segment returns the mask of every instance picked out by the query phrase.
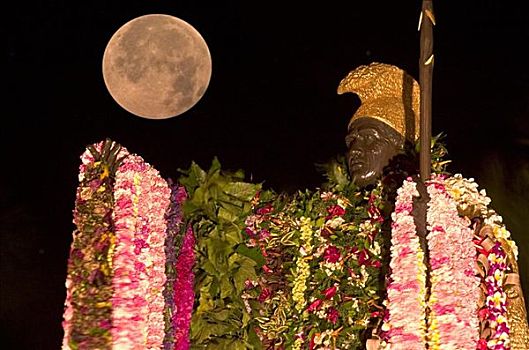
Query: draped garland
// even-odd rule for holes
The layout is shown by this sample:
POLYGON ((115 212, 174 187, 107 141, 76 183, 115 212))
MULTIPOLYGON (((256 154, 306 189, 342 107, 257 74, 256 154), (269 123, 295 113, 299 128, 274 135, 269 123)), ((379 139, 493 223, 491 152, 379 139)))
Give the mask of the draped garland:
POLYGON ((425 349, 427 328, 426 327, 426 267, 424 263, 424 253, 421 248, 412 214, 413 206, 413 198, 419 195, 414 182, 409 179, 405 181, 403 185, 398 191, 395 206, 395 210, 392 216, 391 249, 391 256, 390 267, 392 272, 387 288, 387 299, 386 303, 387 313, 383 329, 385 333, 383 336, 387 343, 391 345, 391 349, 425 349))
MULTIPOLYGON (((426 273, 425 253, 417 235, 413 213, 413 200, 418 194, 415 183, 409 177, 398 190, 391 219, 391 247, 388 241, 387 223, 392 201, 387 186, 399 178, 391 173, 375 186, 365 190, 358 189, 349 180, 346 166, 340 162, 328 163, 326 171, 329 181, 322 189, 281 194, 244 181, 243 172, 223 172, 216 158, 208 172, 193 164, 176 183, 164 181, 157 171, 138 156, 109 140, 87 148, 82 157, 74 217, 76 228, 69 257, 65 306, 63 349, 188 349, 192 346, 216 349, 352 349, 366 346, 370 349, 510 349, 512 339, 522 345, 524 321, 511 318, 508 296, 512 286, 519 287, 513 265, 516 261, 517 249, 499 215, 489 208, 490 200, 472 179, 434 175, 426 184, 428 195, 426 246, 428 250, 430 272, 426 273)), ((442 145, 434 155, 434 169, 442 171, 442 145)))
POLYGON ((74 221, 76 225, 69 257, 63 327, 64 333, 62 349, 151 349, 172 348, 180 343, 187 344, 187 332, 192 305, 193 263, 193 235, 191 230, 184 229, 180 207, 185 197, 183 188, 173 186, 173 197, 169 187, 156 170, 138 156, 131 154, 114 142, 107 140, 89 147, 82 155, 74 215, 74 221), (167 275, 177 288, 166 288, 167 275), (183 240, 182 254, 175 257, 183 240), (167 335, 171 340, 163 342, 167 335), (168 329, 176 330, 172 335, 168 329), (167 252, 171 258, 166 259, 167 252))
POLYGON ((427 221, 429 233, 427 237, 431 268, 431 292, 428 302, 429 312, 429 349, 475 349, 479 335, 478 321, 477 317, 480 279, 476 275, 476 250, 473 243, 473 232, 471 228, 469 219, 458 215, 457 204, 447 191, 445 186, 443 176, 435 176, 426 184, 430 199, 428 204, 427 221))
POLYGON ((386 312, 385 321, 380 333, 382 340, 380 347, 390 349, 510 349, 510 329, 508 318, 505 286, 509 283, 509 269, 505 245, 516 254, 516 246, 498 215, 488 207, 490 200, 483 190, 479 192, 473 179, 464 179, 460 174, 449 178, 432 174, 432 179, 427 182, 427 190, 430 197, 427 214, 427 240, 429 253, 431 293, 427 296, 424 292, 426 285, 423 261, 425 253, 421 251, 412 217, 413 197, 418 195, 413 181, 408 178, 398 192, 392 226, 391 273, 387 289, 386 312), (469 218, 481 218, 483 226, 477 227, 469 218))
POLYGON ((192 228, 184 221, 182 205, 187 198, 185 188, 169 179, 169 184, 171 191, 171 203, 165 215, 167 226, 167 233, 165 245, 166 261, 166 281, 163 293, 165 300, 165 308, 164 312, 165 326, 164 349, 168 350, 179 349, 187 349, 189 345, 189 328, 194 296, 193 291, 194 275, 193 271, 194 263, 194 254, 193 247, 195 243, 192 228))
POLYGON ((170 202, 170 189, 155 169, 146 164, 139 156, 130 155, 121 164, 116 174, 116 181, 114 193, 116 204, 113 214, 117 237, 113 263, 115 271, 113 281, 114 293, 111 301, 112 307, 112 334, 113 346, 132 349, 138 348, 157 349, 162 347, 165 327, 163 315, 165 304, 162 292, 166 281, 165 272, 165 243, 166 227, 164 216, 170 202))
MULTIPOLYGON (((472 179, 463 178, 459 173, 445 180, 447 190, 457 203, 459 214, 463 216, 479 220, 480 226, 476 227, 473 241, 477 251, 477 271, 481 279, 481 297, 478 304, 479 309, 478 314, 480 333, 478 344, 478 350, 495 349, 511 349, 512 326, 517 327, 519 334, 515 334, 513 347, 517 349, 527 348, 529 344, 529 339, 527 335, 527 321, 510 318, 508 312, 507 290, 515 288, 520 288, 518 280, 512 270, 512 266, 516 263, 518 251, 516 244, 510 237, 510 233, 504 225, 502 217, 489 207, 491 201, 484 190, 478 190, 478 184, 472 179), (515 321, 514 325, 510 325, 510 321, 515 321), (510 258, 508 251, 512 252, 510 258)), ((519 302, 524 303, 520 298, 519 302)))
POLYGON ((62 325, 64 330, 62 349, 91 348, 110 348, 112 343, 111 334, 111 318, 112 308, 110 300, 114 292, 112 282, 114 275, 113 264, 116 236, 111 217, 114 204, 113 190, 116 168, 119 163, 118 154, 123 157, 127 152, 111 142, 107 141, 91 147, 84 152, 81 157, 82 163, 79 170, 79 186, 77 190, 73 222, 76 226, 73 236, 68 262, 68 268, 66 282, 66 298, 62 325))

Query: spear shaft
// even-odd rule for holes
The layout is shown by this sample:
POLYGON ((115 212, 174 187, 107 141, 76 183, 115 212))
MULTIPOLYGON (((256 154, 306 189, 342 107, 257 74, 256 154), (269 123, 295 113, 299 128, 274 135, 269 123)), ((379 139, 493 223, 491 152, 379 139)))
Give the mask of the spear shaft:
POLYGON ((434 58, 433 51, 433 26, 435 23, 432 0, 423 0, 422 5, 419 28, 420 30, 420 54, 419 65, 420 103, 420 173, 422 181, 426 181, 430 178, 431 170, 431 161, 432 105, 432 82, 434 58))

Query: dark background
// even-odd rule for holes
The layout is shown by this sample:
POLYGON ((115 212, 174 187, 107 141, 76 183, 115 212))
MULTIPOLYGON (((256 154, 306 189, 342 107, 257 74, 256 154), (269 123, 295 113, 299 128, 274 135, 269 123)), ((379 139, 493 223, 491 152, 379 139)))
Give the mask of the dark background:
MULTIPOLYGON (((339 97, 335 91, 340 80, 358 65, 377 61, 398 65, 417 78, 419 45, 418 20, 420 1, 337 2, 327 1, 314 4, 281 2, 225 2, 221 5, 197 1, 90 1, 44 1, 33 4, 16 0, 3 9, 3 20, 7 27, 5 88, 7 108, 2 114, 1 132, 0 211, 1 257, 1 343, 3 349, 58 349, 62 338, 61 322, 65 290, 66 264, 73 226, 72 216, 80 157, 86 145, 110 137, 158 168, 164 177, 174 177, 194 159, 205 168, 216 155, 226 169, 245 169, 249 178, 279 190, 314 188, 323 181, 313 165, 345 151, 344 139, 347 122, 360 102, 352 95, 339 97), (212 79, 205 95, 191 110, 176 118, 158 121, 141 119, 123 110, 111 97, 104 84, 101 69, 103 51, 113 33, 132 18, 151 13, 162 13, 179 17, 194 26, 208 43, 213 63, 212 79)), ((511 1, 436 1, 433 131, 446 133, 452 172, 475 178, 493 199, 493 207, 502 214, 520 248, 520 262, 526 294, 529 287, 529 132, 528 15, 511 1)))

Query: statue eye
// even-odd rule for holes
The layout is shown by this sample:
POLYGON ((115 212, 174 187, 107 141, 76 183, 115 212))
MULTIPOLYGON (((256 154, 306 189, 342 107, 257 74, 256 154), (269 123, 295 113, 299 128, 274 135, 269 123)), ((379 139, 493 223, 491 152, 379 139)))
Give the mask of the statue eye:
POLYGON ((375 130, 371 129, 367 132, 364 132, 362 135, 364 141, 365 139, 366 144, 370 144, 380 139, 378 132, 375 130))
POLYGON ((352 143, 356 140, 357 136, 358 135, 348 135, 345 140, 347 148, 348 147, 350 147, 352 143))

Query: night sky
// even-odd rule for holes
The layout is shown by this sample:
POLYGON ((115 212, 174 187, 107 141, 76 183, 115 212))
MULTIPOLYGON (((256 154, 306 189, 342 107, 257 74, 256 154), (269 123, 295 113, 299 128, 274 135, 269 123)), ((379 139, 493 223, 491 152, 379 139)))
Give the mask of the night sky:
MULTIPOLYGON (((63 1, 12 2, 3 10, 3 21, 7 23, 5 99, 7 105, 0 128, 1 155, 0 188, 1 282, 0 343, 3 349, 58 349, 62 338, 61 322, 65 291, 66 263, 73 230, 72 217, 80 156, 87 145, 110 137, 155 166, 166 177, 178 177, 178 168, 187 168, 192 160, 207 168, 215 155, 226 169, 244 169, 251 180, 282 191, 316 187, 324 180, 313 166, 345 151, 346 125, 360 101, 353 95, 336 95, 338 83, 352 68, 375 61, 398 65, 418 79, 419 34, 417 30, 420 1, 318 2, 314 5, 265 2, 230 2, 170 1, 63 1), (212 56, 213 70, 210 85, 202 99, 185 114, 168 120, 145 120, 122 109, 107 92, 100 68, 105 45, 116 30, 131 19, 154 12, 177 16, 194 26, 206 40, 212 56)), ((434 1, 436 16, 433 97, 433 134, 444 132, 452 164, 448 170, 472 177, 489 192, 493 207, 503 216, 520 248, 520 262, 526 297, 529 289, 529 129, 529 17, 518 6, 506 1, 434 1)))

